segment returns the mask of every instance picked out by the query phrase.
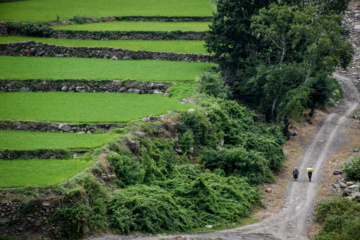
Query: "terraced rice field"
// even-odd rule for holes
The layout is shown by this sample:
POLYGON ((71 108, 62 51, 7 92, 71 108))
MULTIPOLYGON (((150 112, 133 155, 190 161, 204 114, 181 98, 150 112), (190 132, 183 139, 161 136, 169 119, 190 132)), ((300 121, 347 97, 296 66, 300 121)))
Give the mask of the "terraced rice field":
POLYGON ((37 42, 50 44, 55 45, 73 47, 106 47, 126 49, 138 51, 138 50, 158 52, 165 52, 188 53, 205 54, 209 54, 204 47, 206 41, 180 40, 165 41, 159 40, 93 40, 71 39, 65 39, 45 38, 35 37, 13 36, 0 36, 0 43, 6 43, 26 41, 33 41, 37 42))
POLYGON ((29 159, 25 160, 0 161, 0 189, 7 188, 34 187, 48 186, 49 185, 62 183, 87 167, 93 165, 92 161, 78 160, 65 160, 43 159, 29 159))
POLYGON ((24 131, 4 130, 0 130, 0 151, 9 150, 28 150, 47 149, 51 150, 56 149, 90 149, 100 147, 106 143, 110 141, 119 137, 119 134, 80 134, 53 132, 40 132, 24 131))
POLYGON ((152 94, 142 95, 127 93, 120 94, 116 93, 66 93, 56 92, 36 93, 32 92, 28 93, 23 93, 18 92, 14 93, 0 93, 0 101, 3 105, 0 109, 0 120, 25 120, 49 122, 80 123, 123 122, 139 119, 153 114, 158 115, 165 114, 170 110, 176 110, 183 111, 195 107, 190 104, 183 104, 176 100, 156 94, 152 94))
MULTIPOLYGON (((175 83, 168 91, 170 98, 155 94, 143 95, 124 93, 96 93, 26 92, 0 93, 0 120, 71 123, 122 123, 140 119, 152 114, 158 115, 165 114, 170 110, 185 111, 196 106, 189 104, 182 104, 177 100, 196 94, 196 77, 216 65, 212 63, 199 63, 147 60, 115 61, 100 59, 40 57, 14 57, 0 56, 0 80, 16 80, 36 79, 53 80, 79 79, 92 80, 134 80, 151 82, 158 81, 171 81, 175 83)), ((160 16, 171 17, 211 17, 214 9, 209 0, 109 0, 101 2, 101 9, 98 1, 92 0, 29 0, 20 2, 1 3, 0 12, 0 20, 37 22, 86 17, 160 16)), ((87 167, 92 165, 94 161, 41 159, 0 161, 0 188, 37 187, 62 183, 87 167)), ((20 131, 14 130, 0 130, 0 151, 32 151, 90 149, 101 147, 108 142, 118 138, 118 134, 86 134, 20 131)), ((203 40, 195 41, 103 40, 62 39, 42 38, 23 36, 0 36, 0 43, 32 41, 62 46, 85 47, 105 47, 162 52, 193 53, 207 54, 203 40)), ((209 22, 119 22, 119 21, 77 25, 66 25, 55 29, 78 31, 152 31, 156 32, 183 31, 203 32, 209 30, 209 22)))
POLYGON ((211 63, 197 63, 151 60, 123 61, 114 61, 102 59, 74 58, 18 57, 14 57, 0 56, 0 79, 5 79, 9 80, 16 79, 75 79, 98 80, 128 80, 151 81, 194 81, 195 77, 210 69, 215 64, 211 63))
POLYGON ((98 23, 84 24, 66 25, 52 28, 55 30, 60 30, 83 31, 185 31, 204 32, 209 30, 210 22, 128 22, 123 21, 119 22, 106 22, 98 23))
POLYGON ((23 1, 7 3, 2 3, 0 10, 0 20, 38 21, 45 21, 56 20, 58 15, 60 19, 67 19, 71 18, 75 15, 80 15, 88 17, 100 17, 123 16, 212 16, 213 8, 209 0, 130 0, 109 0, 100 2, 95 0, 64 0, 60 1, 46 0, 32 0, 28 1, 23 1), (102 7, 98 7, 100 3, 102 7))

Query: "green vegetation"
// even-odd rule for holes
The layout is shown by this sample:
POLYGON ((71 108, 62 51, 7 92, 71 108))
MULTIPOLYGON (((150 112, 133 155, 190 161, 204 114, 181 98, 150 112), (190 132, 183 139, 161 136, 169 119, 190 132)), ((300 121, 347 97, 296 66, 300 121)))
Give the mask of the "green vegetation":
POLYGON ((130 22, 121 21, 117 22, 108 22, 85 24, 69 25, 65 25, 52 28, 55 30, 60 30, 83 31, 183 31, 204 32, 209 30, 209 26, 210 22, 149 22, 130 22))
POLYGON ((22 131, 4 130, 0 130, 0 150, 25 150, 48 149, 87 149, 99 147, 112 140, 118 137, 120 135, 114 134, 86 134, 64 133, 40 132, 22 131))
POLYGON ((316 207, 316 211, 315 216, 316 221, 323 222, 324 224, 323 228, 319 234, 313 239, 318 240, 360 240, 360 206, 358 203, 350 201, 344 198, 336 198, 328 201, 321 203, 316 207))
POLYGON ((354 155, 348 159, 348 161, 343 163, 342 165, 342 169, 345 174, 347 179, 355 181, 360 181, 360 155, 359 153, 354 155))
POLYGON ((62 93, 58 92, 36 93, 19 93, 0 93, 0 100, 2 104, 0 111, 0 119, 5 120, 27 120, 38 121, 59 122, 82 123, 111 122, 125 122, 146 117, 152 114, 159 115, 167 113, 170 110, 176 110, 183 111, 195 107, 190 104, 182 104, 178 101, 155 94, 142 95, 127 93, 129 94, 107 93, 62 93))
POLYGON ((36 58, 32 57, 14 57, 0 56, 0 63, 1 67, 0 72, 0 79, 77 79, 100 80, 128 80, 126 79, 145 81, 193 81, 196 76, 211 68, 215 64, 211 63, 197 63, 169 61, 147 60, 125 61, 118 61, 99 59, 75 58, 48 58, 40 57, 36 58))
POLYGON ((173 52, 190 53, 205 54, 209 54, 204 47, 204 41, 191 41, 193 40, 185 41, 179 40, 167 41, 153 40, 155 41, 143 40, 91 40, 69 39, 40 38, 36 37, 10 36, 0 36, 0 43, 5 43, 25 41, 32 41, 56 45, 62 46, 83 47, 104 47, 119 48, 133 50, 155 51, 160 52, 173 52))
POLYGON ((223 81, 231 87, 234 94, 241 101, 264 114, 267 121, 281 123, 283 127, 284 134, 288 137, 289 118, 295 119, 302 115, 305 110, 311 109, 310 117, 315 108, 323 106, 333 97, 334 90, 340 88, 336 81, 329 77, 337 66, 345 68, 350 64, 354 51, 349 38, 349 33, 341 24, 343 16, 339 14, 347 4, 348 0, 319 1, 313 2, 292 0, 284 1, 277 5, 278 1, 271 0, 261 1, 251 4, 246 1, 218 0, 216 13, 206 39, 206 47, 217 56, 225 56, 218 59, 221 70, 220 74, 223 81), (319 4, 326 3, 326 7, 319 4))
POLYGON ((108 160, 117 176, 117 185, 122 189, 109 204, 109 215, 112 227, 116 228, 122 233, 129 233, 135 231, 155 233, 165 231, 194 231, 208 224, 214 225, 215 228, 221 228, 225 224, 241 222, 242 218, 249 216, 252 209, 260 204, 260 197, 255 184, 273 180, 273 171, 279 171, 285 158, 281 145, 284 141, 282 134, 277 127, 268 127, 254 122, 252 112, 232 101, 216 98, 203 97, 199 102, 200 108, 193 112, 184 112, 175 117, 177 124, 175 128, 170 119, 161 125, 155 124, 130 124, 129 131, 141 131, 146 133, 146 138, 138 138, 129 136, 115 141, 108 145, 109 153, 108 160), (219 146, 226 147, 229 153, 235 152, 224 157, 223 151, 215 151, 219 146), (195 159, 202 156, 200 164, 189 164, 190 159, 195 159), (219 161, 213 161, 216 157, 209 153, 220 154, 219 161), (180 146, 182 154, 174 150, 180 146))
POLYGON ((209 0, 185 0, 181 1, 173 0, 134 0, 130 1, 126 0, 109 0, 101 3, 101 7, 99 7, 99 1, 93 0, 76 0, 78 1, 69 0, 59 1, 55 2, 51 0, 30 0, 11 3, 2 3, 0 10, 0 20, 36 21, 43 21, 56 20, 58 15, 60 19, 69 19, 76 15, 89 17, 122 16, 211 16, 213 10, 210 4, 209 0))
MULTIPOLYGON (((43 159, 30 159, 28 160, 12 160, 10 161, 0 160, 0 189, 7 188, 34 187, 48 186, 49 185, 62 183, 76 174, 85 168, 93 164, 92 161, 78 160, 65 160, 43 159)), ((0 139, 3 138, 2 134, 0 139)))

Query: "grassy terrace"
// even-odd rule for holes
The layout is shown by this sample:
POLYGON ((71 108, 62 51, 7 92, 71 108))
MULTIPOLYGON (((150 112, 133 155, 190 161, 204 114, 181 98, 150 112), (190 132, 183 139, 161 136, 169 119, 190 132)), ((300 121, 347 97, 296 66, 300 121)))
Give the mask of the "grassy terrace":
POLYGON ((9 150, 25 150, 48 149, 90 149, 102 146, 107 142, 114 139, 120 135, 114 134, 88 134, 66 133, 39 132, 25 131, 0 130, 0 151, 9 150))
POLYGON ((30 0, 28 1, 24 1, 5 3, 1 3, 0 14, 0 20, 38 21, 43 21, 56 20, 58 15, 61 19, 67 19, 71 18, 75 15, 82 15, 88 17, 121 16, 212 16, 213 9, 210 4, 210 0, 123 0, 108 0, 100 2, 96 0, 79 0, 75 1, 71 0, 63 0, 59 1, 49 0, 30 0), (102 7, 98 7, 100 3, 102 7))
POLYGON ((5 43, 25 41, 32 41, 56 45, 62 46, 81 47, 104 47, 119 48, 133 50, 155 51, 160 52, 169 52, 190 53, 205 54, 209 54, 204 47, 205 41, 183 41, 179 40, 167 41, 163 41, 131 40, 90 40, 68 39, 41 38, 37 37, 8 36, 0 36, 0 43, 5 43))
POLYGON ((31 186, 32 187, 36 187, 47 186, 52 184, 56 184, 64 182, 69 178, 73 176, 88 166, 92 165, 92 161, 78 160, 59 160, 47 159, 45 160, 41 159, 24 160, 8 161, 0 160, 0 189, 7 188, 15 188, 31 186))
POLYGON ((145 81, 194 81, 195 77, 214 66, 214 63, 197 63, 151 60, 123 61, 118 61, 99 59, 75 58, 27 57, 12 57, 0 56, 0 79, 77 79, 100 80, 125 80, 127 79, 145 81))
POLYGON ((23 93, 18 92, 14 93, 0 93, 0 101, 2 106, 0 109, 0 120, 30 120, 35 121, 58 122, 81 123, 116 122, 125 122, 146 117, 152 114, 159 115, 167 113, 170 110, 176 110, 183 111, 195 107, 190 104, 182 104, 174 99, 155 94, 143 95, 132 94, 104 93, 70 93, 52 92, 42 93, 38 92, 34 93, 23 93))
POLYGON ((126 22, 120 21, 122 22, 107 22, 86 24, 66 25, 52 28, 58 30, 84 31, 188 31, 201 32, 208 31, 209 29, 210 22, 126 22))

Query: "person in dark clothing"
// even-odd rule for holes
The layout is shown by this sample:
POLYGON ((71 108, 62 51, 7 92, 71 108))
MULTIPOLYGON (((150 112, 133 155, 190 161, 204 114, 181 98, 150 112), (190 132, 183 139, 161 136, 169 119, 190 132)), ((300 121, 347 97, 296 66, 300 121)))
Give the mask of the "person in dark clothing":
POLYGON ((309 178, 309 182, 311 182, 312 175, 313 171, 313 169, 310 165, 308 169, 307 167, 308 176, 309 178))
POLYGON ((298 169, 297 168, 296 166, 293 171, 293 178, 297 181, 299 173, 298 169))

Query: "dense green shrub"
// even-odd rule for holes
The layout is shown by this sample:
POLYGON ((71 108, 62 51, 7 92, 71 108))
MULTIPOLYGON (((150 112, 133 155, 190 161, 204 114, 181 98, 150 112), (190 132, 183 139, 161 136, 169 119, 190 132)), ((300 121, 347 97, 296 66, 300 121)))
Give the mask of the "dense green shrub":
POLYGON ((360 154, 355 154, 351 157, 350 157, 348 161, 343 163, 342 165, 342 169, 346 176, 349 180, 360 181, 360 154))
POLYGON ((219 168, 223 170, 227 176, 247 177, 250 183, 254 184, 258 184, 262 183, 266 181, 267 165, 265 159, 261 155, 254 151, 249 151, 244 148, 239 146, 239 147, 228 148, 220 150, 209 149, 204 149, 202 158, 202 162, 204 166, 212 170, 219 168))
POLYGON ((224 80, 220 77, 221 73, 205 72, 205 73, 199 76, 199 81, 198 79, 199 85, 199 91, 208 95, 209 96, 221 98, 226 99, 231 99, 233 96, 231 90, 229 86, 225 84, 224 80))
POLYGON ((249 216, 252 208, 260 203, 260 196, 254 189, 249 186, 245 179, 231 177, 229 178, 207 172, 203 172, 202 166, 186 164, 179 167, 177 176, 170 179, 154 181, 152 186, 138 185, 130 187, 120 192, 111 202, 109 206, 109 212, 111 224, 122 232, 127 233, 134 231, 157 232, 164 230, 182 231, 197 228, 209 224, 222 226, 225 223, 239 222, 242 217, 249 216))
POLYGON ((29 36, 38 37, 50 37, 53 31, 51 27, 46 25, 41 26, 41 25, 33 23, 26 23, 22 25, 22 27, 21 31, 25 34, 29 36))
POLYGON ((83 24, 84 22, 84 17, 81 15, 74 15, 73 18, 69 19, 72 21, 73 21, 78 24, 83 24))
POLYGON ((325 221, 329 217, 345 215, 351 214, 355 212, 357 212, 358 216, 360 216, 360 206, 354 202, 347 200, 349 199, 343 198, 335 198, 332 200, 326 201, 316 206, 316 209, 315 220, 321 222, 325 221))
POLYGON ((199 111, 195 111, 193 112, 186 112, 181 115, 179 121, 178 130, 180 133, 184 133, 190 130, 193 132, 194 144, 195 147, 206 146, 215 147, 219 139, 219 137, 212 127, 211 124, 203 112, 199 111))
POLYGON ((189 229, 190 225, 186 212, 177 205, 169 193, 157 186, 153 186, 137 185, 138 186, 131 187, 121 192, 114 197, 109 206, 110 219, 112 226, 118 229, 123 233, 129 233, 133 231, 140 231, 154 233, 163 230, 183 231, 189 229))
POLYGON ((60 209, 55 212, 52 218, 56 223, 57 226, 54 231, 55 238, 66 239, 76 239, 80 238, 84 235, 86 226, 86 221, 89 217, 89 207, 78 202, 77 202, 70 206, 66 206, 60 209))
POLYGON ((317 221, 324 222, 323 228, 319 235, 315 237, 315 240, 356 240, 360 240, 360 205, 345 198, 335 198, 331 200, 320 203, 316 208, 315 219, 317 221))
POLYGON ((51 220, 56 226, 53 233, 56 238, 65 239, 77 239, 83 237, 87 228, 92 231, 97 231, 104 230, 108 227, 106 213, 106 208, 108 196, 104 189, 96 180, 94 176, 87 174, 76 180, 79 185, 78 188, 68 192, 65 196, 63 205, 60 209, 56 210, 54 214, 51 218, 51 220))
POLYGON ((183 151, 188 152, 193 145, 194 143, 194 135, 192 131, 190 130, 188 130, 181 136, 180 141, 180 146, 182 150, 183 151))
POLYGON ((139 183, 143 181, 144 174, 142 168, 141 169, 141 164, 134 159, 129 156, 125 155, 112 154, 108 156, 108 159, 114 169, 114 173, 116 174, 117 178, 116 182, 118 186, 122 188, 129 185, 133 185, 139 183))

